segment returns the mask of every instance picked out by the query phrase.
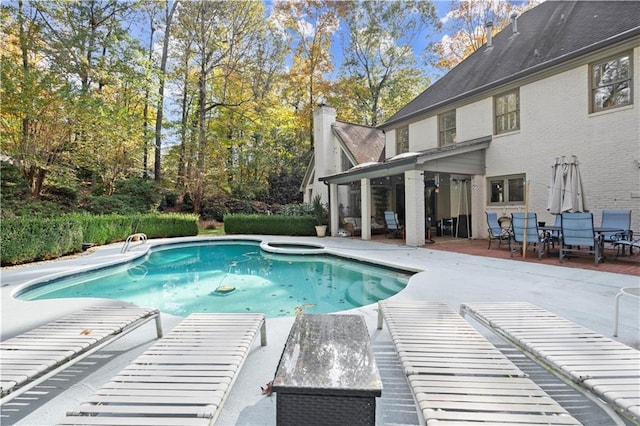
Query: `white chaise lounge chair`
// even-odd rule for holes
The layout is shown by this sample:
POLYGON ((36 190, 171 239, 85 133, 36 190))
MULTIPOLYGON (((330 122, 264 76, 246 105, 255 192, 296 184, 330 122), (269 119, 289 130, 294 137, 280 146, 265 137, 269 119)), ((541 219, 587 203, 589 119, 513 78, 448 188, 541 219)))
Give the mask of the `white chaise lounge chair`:
POLYGON ((515 424, 575 425, 581 424, 547 394, 474 328, 446 304, 436 302, 380 301, 379 306, 378 329, 386 322, 418 406, 422 424, 432 425, 447 424, 515 424))
POLYGON ((158 337, 163 337, 159 311, 154 308, 143 308, 132 306, 96 306, 82 310, 7 340, 0 343, 0 382, 1 394, 0 405, 18 396, 140 326, 155 318, 158 337))
POLYGON ((587 390, 599 398, 591 398, 597 403, 599 399, 606 401, 617 411, 640 424, 640 351, 585 328, 530 303, 501 302, 499 303, 466 303, 461 306, 461 313, 469 315, 491 330, 505 338, 558 376, 577 385, 576 389, 587 390))
POLYGON ((177 426, 212 425, 218 416, 222 405, 244 362, 259 330, 261 335, 261 344, 266 346, 266 332, 264 314, 211 314, 203 313, 189 315, 165 337, 159 340, 106 384, 76 410, 69 413, 58 425, 173 425, 177 426))

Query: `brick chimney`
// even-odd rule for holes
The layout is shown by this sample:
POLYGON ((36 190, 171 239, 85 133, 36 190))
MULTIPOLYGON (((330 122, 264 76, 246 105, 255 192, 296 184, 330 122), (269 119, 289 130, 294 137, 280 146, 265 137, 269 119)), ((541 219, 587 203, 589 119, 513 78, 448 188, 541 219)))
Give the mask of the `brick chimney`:
POLYGON ((318 178, 336 173, 337 169, 336 159, 339 146, 335 146, 333 133, 331 127, 336 121, 336 109, 322 105, 315 109, 313 117, 314 133, 314 145, 315 173, 313 185, 313 194, 320 194, 325 204, 328 200, 328 192, 327 187, 323 182, 319 182, 318 178))

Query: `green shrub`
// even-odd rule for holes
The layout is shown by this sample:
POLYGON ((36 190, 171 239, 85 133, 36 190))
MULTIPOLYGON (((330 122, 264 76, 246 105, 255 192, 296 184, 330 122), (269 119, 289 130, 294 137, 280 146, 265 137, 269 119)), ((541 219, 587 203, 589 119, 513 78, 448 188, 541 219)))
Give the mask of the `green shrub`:
POLYGON ((82 223, 76 218, 64 216, 58 218, 24 217, 2 219, 2 237, 0 241, 1 265, 13 265, 32 261, 52 259, 64 255, 80 251, 82 247, 83 236, 82 223))
POLYGON ((43 191, 42 198, 45 200, 58 204, 68 210, 75 207, 77 203, 78 193, 76 189, 63 186, 46 186, 43 191))
POLYGON ((202 220, 208 221, 212 220, 221 221, 226 214, 267 214, 270 210, 269 206, 261 202, 251 201, 224 196, 208 197, 201 202, 200 209, 200 215, 202 220))
POLYGON ((138 215, 133 218, 133 224, 132 233, 144 233, 149 238, 163 238, 185 236, 194 236, 198 234, 198 216, 191 214, 146 214, 144 215, 138 215))
POLYGON ((58 217, 61 213, 65 213, 65 207, 53 202, 41 200, 33 200, 23 201, 14 199, 10 201, 2 201, 2 217, 13 217, 17 216, 26 217, 58 217))
POLYGON ((312 205, 305 203, 298 203, 294 204, 289 204, 281 206, 279 210, 278 209, 278 214, 289 216, 297 216, 314 215, 314 210, 312 205))
POLYGON ((149 213, 151 214, 123 215, 91 215, 87 214, 79 215, 83 223, 84 235, 84 242, 100 245, 126 240, 129 235, 136 233, 144 233, 149 238, 162 238, 184 236, 195 236, 198 232, 198 219, 197 215, 149 213))
POLYGON ((137 213, 137 210, 132 206, 131 197, 127 195, 115 195, 111 196, 101 195, 91 195, 82 198, 79 203, 79 208, 95 215, 106 215, 110 214, 131 215, 137 213))
POLYGON ((30 195, 30 189, 19 168, 8 162, 4 161, 0 161, 0 194, 3 204, 8 200, 23 199, 30 195))
POLYGON ((83 242, 98 245, 108 244, 119 241, 124 241, 129 235, 133 233, 133 216, 120 215, 116 214, 104 215, 93 215, 84 213, 75 215, 83 223, 83 242))
POLYGON ((133 210, 141 213, 150 212, 156 210, 160 203, 161 197, 161 193, 157 185, 153 180, 138 178, 133 178, 120 181, 116 183, 114 191, 114 196, 125 196, 133 210))
POLYGON ((308 216, 262 215, 229 214, 224 216, 225 234, 254 234, 277 235, 306 236, 315 235, 315 224, 316 220, 314 216, 308 216))
POLYGON ((198 234, 198 217, 194 215, 175 214, 171 215, 153 214, 125 215, 92 215, 85 213, 69 214, 58 218, 22 217, 2 219, 2 236, 0 248, 2 265, 10 265, 54 258, 82 251, 82 243, 91 243, 96 245, 107 244, 126 240, 129 235, 136 233, 144 233, 150 238, 185 236, 193 236, 198 234))

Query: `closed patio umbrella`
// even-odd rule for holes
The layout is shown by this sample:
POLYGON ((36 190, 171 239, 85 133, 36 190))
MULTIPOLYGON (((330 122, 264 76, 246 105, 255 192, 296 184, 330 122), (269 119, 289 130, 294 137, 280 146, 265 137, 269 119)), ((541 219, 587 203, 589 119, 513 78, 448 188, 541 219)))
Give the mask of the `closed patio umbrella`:
POLYGON ((564 212, 583 212, 588 211, 586 204, 578 160, 576 156, 567 157, 563 156, 556 159, 555 163, 552 167, 552 175, 547 208, 550 213, 555 214, 560 214, 564 212))

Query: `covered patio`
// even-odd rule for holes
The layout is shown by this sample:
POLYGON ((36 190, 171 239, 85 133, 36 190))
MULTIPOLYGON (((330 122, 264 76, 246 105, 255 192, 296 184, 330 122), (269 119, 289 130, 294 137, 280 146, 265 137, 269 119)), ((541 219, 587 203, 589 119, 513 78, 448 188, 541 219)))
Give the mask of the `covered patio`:
MULTIPOLYGON (((372 238, 371 227, 373 216, 379 223, 383 218, 382 212, 389 210, 396 212, 405 229, 406 244, 415 247, 425 245, 430 227, 435 227, 443 219, 451 219, 452 212, 459 213, 456 222, 462 217, 467 230, 480 229, 483 219, 485 185, 484 180, 485 163, 484 154, 491 141, 492 136, 480 138, 415 153, 409 152, 397 155, 385 161, 359 165, 347 171, 318 178, 329 187, 330 230, 333 237, 338 235, 347 206, 349 216, 359 215, 361 222, 361 239, 368 240, 372 238)), ((473 234, 467 232, 466 237, 473 234)))

